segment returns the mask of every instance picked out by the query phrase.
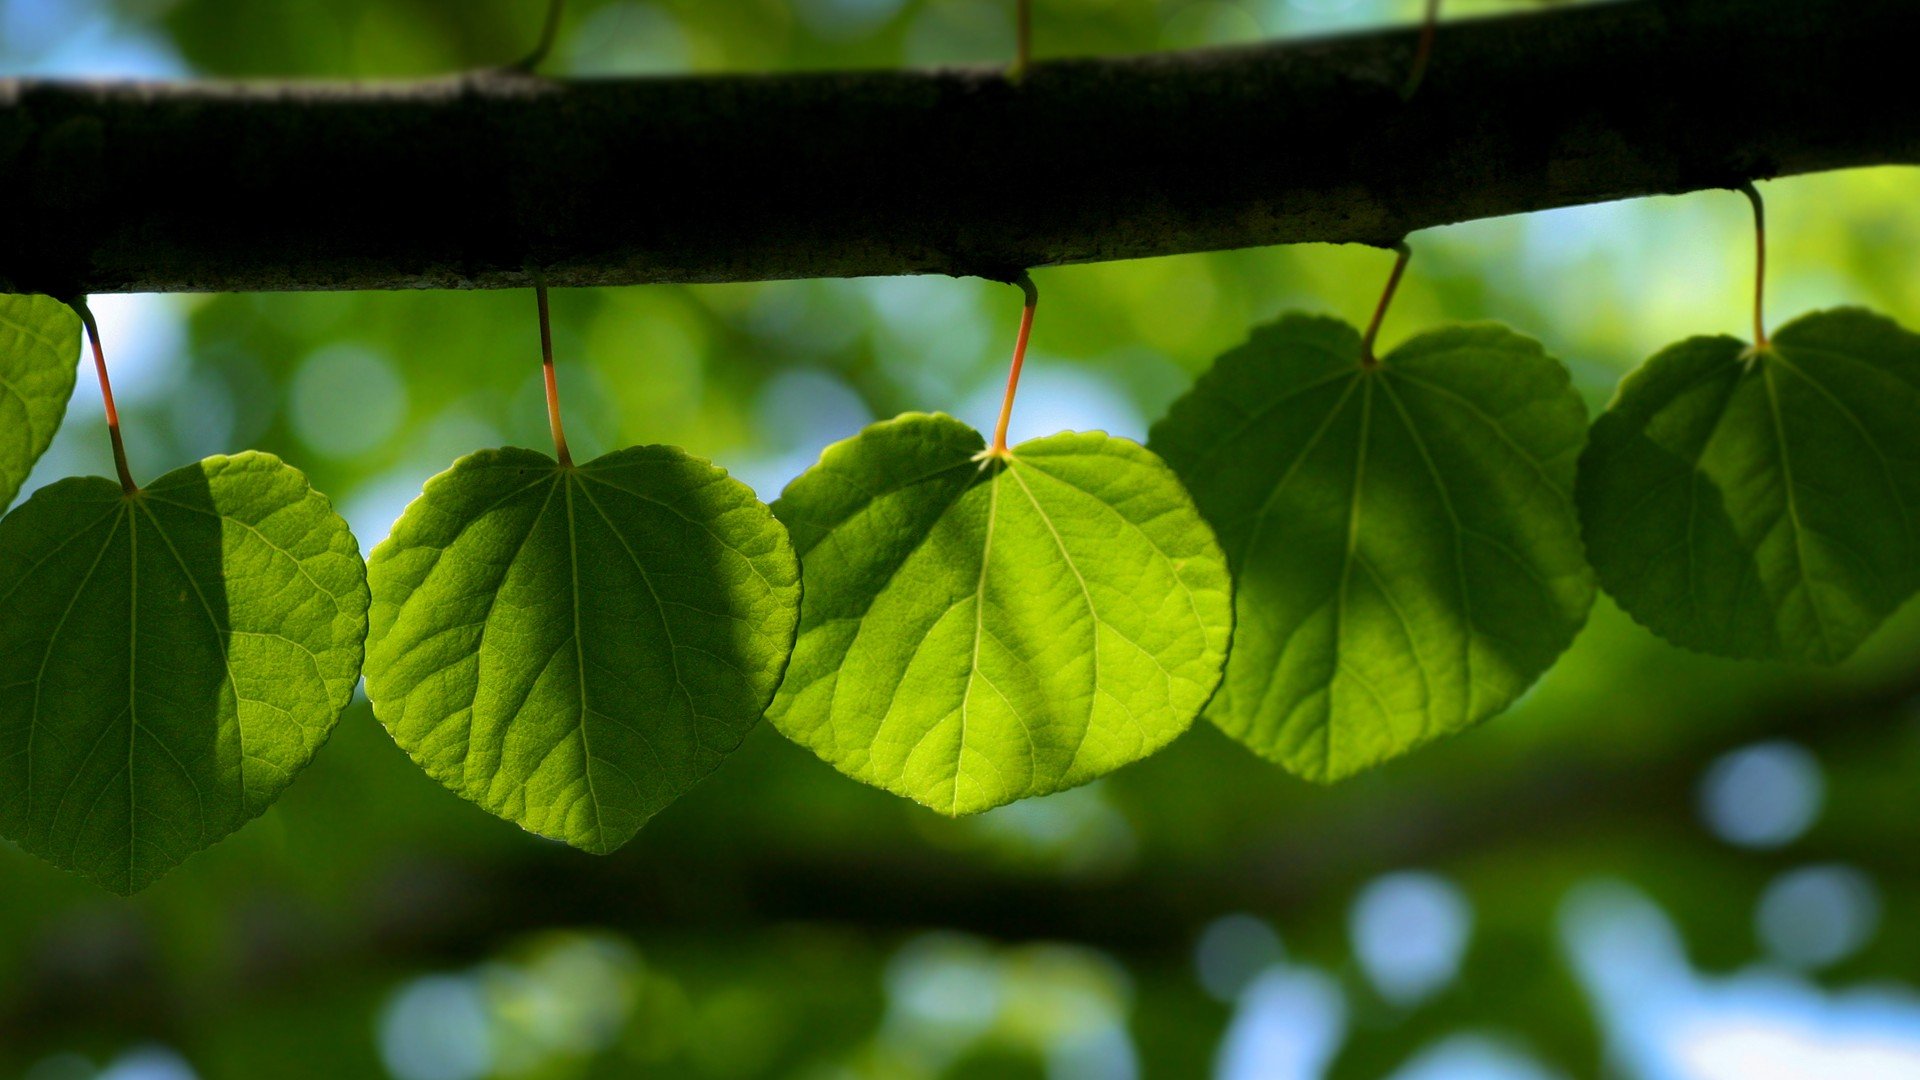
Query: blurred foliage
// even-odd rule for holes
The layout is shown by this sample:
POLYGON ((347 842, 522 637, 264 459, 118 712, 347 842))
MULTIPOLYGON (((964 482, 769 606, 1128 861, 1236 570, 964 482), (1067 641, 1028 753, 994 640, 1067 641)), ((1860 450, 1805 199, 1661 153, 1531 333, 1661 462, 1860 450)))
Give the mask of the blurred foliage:
MULTIPOLYGON (((1329 790, 1293 781, 1203 725, 1162 754, 1091 787, 954 822, 851 782, 763 725, 722 769, 606 860, 568 852, 478 812, 419 772, 360 705, 274 810, 130 902, 0 846, 0 1076, 148 1076, 1189 1077, 1278 1045, 1296 1066, 1240 1074, 1375 1077, 1430 1063, 1524 1054, 1544 1076, 1747 1075, 1658 1071, 1569 941, 1581 912, 1610 911, 1644 943, 1659 936, 1611 880, 1666 913, 1711 988, 1759 964, 1801 996, 1797 1023, 1834 1023, 1842 1004, 1812 986, 1876 987, 1902 1001, 1920 979, 1920 877, 1914 861, 1920 718, 1907 704, 1920 654, 1920 614, 1903 612, 1849 665, 1830 671, 1716 662, 1665 647, 1603 602, 1573 649, 1517 709, 1477 730, 1329 790), (1449 884, 1472 917, 1428 996, 1395 1000, 1355 947, 1356 896, 1382 875, 1409 868, 1449 884), (1767 848, 1720 840, 1697 812, 1709 767, 1727 751, 1772 738, 1804 745, 1824 781, 1812 825, 1767 848), (1832 863, 1871 882, 1879 913, 1846 957, 1796 976, 1756 932, 1754 908, 1783 871, 1832 863), (1275 931, 1195 952, 1209 928, 1275 931)), ((418 293, 97 298, 137 473, 146 478, 214 450, 269 449, 305 469, 372 546, 425 479, 476 447, 544 440, 532 298, 522 293, 418 293)), ((942 409, 989 424, 1020 304, 1013 289, 971 280, 896 279, 582 291, 555 296, 556 343, 572 438, 583 457, 637 442, 677 443, 733 469, 769 499, 827 443, 902 409, 942 409)), ((1543 340, 1597 409, 1624 370, 1690 333, 1745 332, 1751 256, 1748 210, 1738 195, 1706 193, 1457 225, 1422 233, 1383 345, 1440 321, 1497 318, 1543 340)), ((1136 438, 1211 358, 1284 309, 1366 316, 1391 260, 1368 249, 1305 246, 1037 271, 1042 299, 1014 436, 1096 426, 1136 438)), ((502 62, 526 51, 542 17, 536 0, 0 0, 0 71, 155 75, 405 77, 502 62)), ((1011 0, 573 0, 550 73, 600 74, 1003 62, 1011 47, 1011 0)), ((1775 318, 1853 301, 1920 325, 1920 170, 1880 169, 1771 182, 1775 318)), ((1416 18, 1419 0, 1037 0, 1038 55, 1127 52, 1381 25, 1416 18)), ((95 393, 85 386, 35 481, 112 470, 95 393)), ((1517 6, 1460 0, 1450 17, 1517 6)), ((1398 955, 1432 942, 1415 920, 1398 955)))

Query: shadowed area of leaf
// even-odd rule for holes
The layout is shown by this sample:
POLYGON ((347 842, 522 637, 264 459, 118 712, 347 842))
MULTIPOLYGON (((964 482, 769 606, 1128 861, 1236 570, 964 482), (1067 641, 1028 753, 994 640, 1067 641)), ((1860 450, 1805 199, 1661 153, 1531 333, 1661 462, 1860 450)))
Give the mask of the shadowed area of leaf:
POLYGON ((1664 350, 1623 381, 1615 402, 1596 422, 1580 471, 1579 499, 1591 559, 1605 588, 1633 618, 1675 644, 1726 657, 1828 663, 1843 661, 1920 585, 1920 427, 1920 338, 1883 317, 1854 308, 1807 315, 1781 328, 1760 351, 1732 337, 1695 337, 1664 350))
POLYGON ((625 844, 645 822, 714 769, 759 719, 785 668, 798 616, 799 570, 784 529, 748 488, 709 463, 670 446, 625 449, 573 468, 524 448, 470 454, 430 482, 369 560, 374 604, 366 679, 376 713, 404 751, 450 790, 529 830, 602 855, 625 844))
POLYGON ((359 676, 367 602, 364 568, 349 529, 298 472, 265 453, 214 458, 174 471, 131 496, 105 478, 75 478, 48 486, 0 522, 0 828, 28 852, 124 894, 136 891, 265 810, 327 739, 359 676))
POLYGON ((1250 342, 1224 355, 1153 430, 1151 443, 1179 473, 1220 535, 1235 574, 1237 621, 1234 652, 1208 717, 1256 752, 1311 780, 1335 781, 1477 724, 1510 706, 1561 654, 1584 623, 1594 592, 1572 503, 1575 461, 1585 437, 1585 411, 1563 367, 1531 340, 1491 323, 1443 328, 1415 336, 1370 368, 1362 367, 1360 334, 1339 320, 1293 315, 1255 331, 1250 342))

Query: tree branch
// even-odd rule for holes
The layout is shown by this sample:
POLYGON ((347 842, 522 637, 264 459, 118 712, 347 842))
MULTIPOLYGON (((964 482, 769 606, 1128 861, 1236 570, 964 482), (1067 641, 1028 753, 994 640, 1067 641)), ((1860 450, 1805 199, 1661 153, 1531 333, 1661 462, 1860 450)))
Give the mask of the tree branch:
POLYGON ((1129 58, 1040 62, 1016 85, 1001 69, 560 81, 502 72, 401 84, 102 84, 0 80, 0 290, 67 292, 525 286, 534 265, 556 286, 925 273, 1011 278, 1025 267, 1303 241, 1390 243, 1411 231, 1444 223, 1852 166, 1920 162, 1920 129, 1892 87, 1909 68, 1911 0, 1625 0, 1444 26, 1420 94, 1400 100, 1418 31, 1129 58))

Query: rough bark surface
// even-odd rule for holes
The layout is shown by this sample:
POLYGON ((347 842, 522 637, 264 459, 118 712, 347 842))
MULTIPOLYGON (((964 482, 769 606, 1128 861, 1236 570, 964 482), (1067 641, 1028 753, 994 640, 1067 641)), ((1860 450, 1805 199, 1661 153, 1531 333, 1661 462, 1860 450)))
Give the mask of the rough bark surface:
POLYGON ((1304 241, 1388 243, 1413 230, 1451 222, 1852 166, 1920 162, 1920 129, 1894 79, 1910 71, 1912 0, 1625 0, 1445 25, 1426 81, 1411 103, 1399 97, 1417 35, 1412 31, 1127 58, 1041 62, 1016 86, 997 69, 559 81, 497 73, 397 84, 109 84, 0 80, 0 290, 74 292, 523 286, 537 265, 555 286, 925 273, 1009 277, 1025 267, 1304 241))

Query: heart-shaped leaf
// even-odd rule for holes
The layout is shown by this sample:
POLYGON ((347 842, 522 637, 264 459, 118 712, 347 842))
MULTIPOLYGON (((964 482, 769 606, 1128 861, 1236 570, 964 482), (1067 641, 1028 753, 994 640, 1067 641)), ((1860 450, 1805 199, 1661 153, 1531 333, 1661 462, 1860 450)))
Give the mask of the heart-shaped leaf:
POLYGON ((1856 308, 1807 315, 1782 328, 1759 351, 1732 337, 1693 338, 1664 350, 1623 381, 1615 401, 1596 422, 1580 471, 1579 500, 1591 557, 1604 587, 1634 618, 1675 644, 1724 656, 1834 663, 1848 656, 1920 583, 1920 338, 1883 317, 1856 308))
POLYGON ((102 478, 69 479, 47 486, 0 522, 0 831, 30 852, 124 894, 136 891, 264 811, 324 744, 359 678, 368 602, 363 563, 347 526, 299 472, 264 453, 212 458, 167 474, 135 495, 102 478))
POLYGON ((81 323, 70 307, 43 295, 0 295, 0 512, 10 505, 37 461, 50 444, 62 420, 75 383, 81 323))
POLYGON ((625 449, 580 466, 564 466, 530 449, 489 450, 469 455, 430 482, 369 560, 373 607, 366 685, 376 713, 402 748, 436 780, 502 818, 594 853, 609 853, 630 839, 646 821, 714 769, 760 717, 785 669, 798 615, 799 570, 785 531, 745 485, 675 447, 625 449))
POLYGON ((1554 662, 1582 626, 1594 595, 1572 499, 1576 460, 1585 436, 1585 410, 1564 369, 1531 340, 1495 325, 1455 326, 1418 335, 1371 367, 1363 366, 1360 334, 1339 320, 1292 315, 1255 331, 1249 343, 1224 355, 1153 430, 1151 444, 1185 480, 1202 512, 1217 530, 1235 574, 1237 622, 1233 655, 1208 716, 1232 736, 1303 777, 1330 783, 1503 711, 1554 662))
POLYGON ((768 717, 783 732, 850 776, 949 814, 968 813, 1082 784, 1156 751, 1188 728, 1218 683, 1231 632, 1230 585, 1219 546, 1173 474, 1145 448, 1099 433, 1064 433, 1024 443, 1003 458, 982 455, 984 441, 972 428, 944 415, 907 414, 827 448, 818 464, 793 482, 773 508, 793 533, 806 577, 801 629, 790 670, 768 717))

